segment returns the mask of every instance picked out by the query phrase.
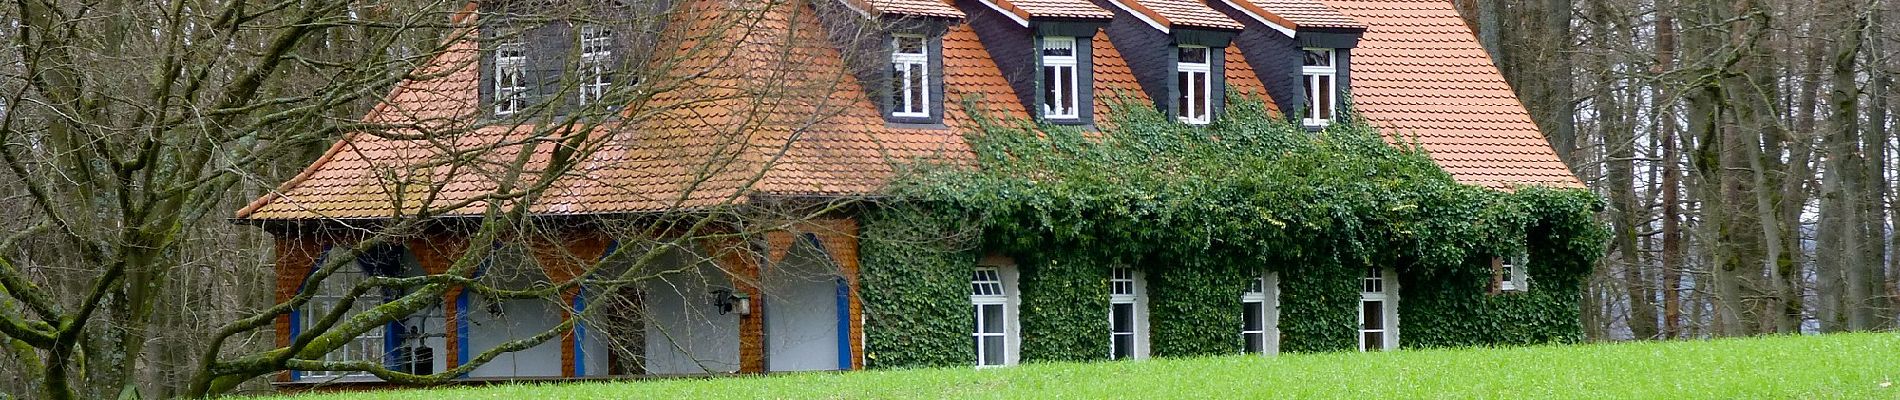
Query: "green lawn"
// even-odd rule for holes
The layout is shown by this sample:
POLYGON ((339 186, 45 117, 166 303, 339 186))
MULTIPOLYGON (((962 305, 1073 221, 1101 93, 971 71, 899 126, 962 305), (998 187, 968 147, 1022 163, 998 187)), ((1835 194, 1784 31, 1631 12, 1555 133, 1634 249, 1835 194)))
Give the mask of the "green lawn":
POLYGON ((1230 357, 1124 362, 1037 364, 995 369, 948 369, 801 374, 713 379, 654 380, 641 382, 495 386, 297 396, 293 399, 543 399, 647 398, 664 399, 734 398, 1066 398, 1089 399, 1202 398, 1345 398, 1390 399, 1434 398, 1735 399, 1806 398, 1900 399, 1900 332, 1699 341, 1512 348, 1286 355, 1275 357, 1230 357))

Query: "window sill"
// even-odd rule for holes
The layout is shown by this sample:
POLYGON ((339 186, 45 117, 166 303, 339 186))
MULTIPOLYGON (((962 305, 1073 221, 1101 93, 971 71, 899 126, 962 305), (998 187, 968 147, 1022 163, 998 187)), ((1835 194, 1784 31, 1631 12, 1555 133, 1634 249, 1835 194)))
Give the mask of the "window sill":
POLYGON ((946 130, 949 128, 941 122, 921 122, 899 121, 887 121, 884 127, 892 129, 916 129, 939 130, 946 130))
POLYGON ((1045 118, 1042 122, 1053 125, 1086 127, 1092 125, 1093 120, 1078 118, 1045 118))

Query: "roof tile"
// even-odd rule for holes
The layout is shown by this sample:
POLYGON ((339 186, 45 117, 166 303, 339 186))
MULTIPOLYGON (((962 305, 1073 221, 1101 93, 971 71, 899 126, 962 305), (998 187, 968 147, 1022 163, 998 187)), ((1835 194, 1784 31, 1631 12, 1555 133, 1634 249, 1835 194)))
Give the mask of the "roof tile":
POLYGON ((1145 16, 1166 27, 1185 27, 1218 29, 1238 31, 1245 27, 1224 14, 1210 8, 1204 3, 1194 0, 1108 0, 1113 3, 1145 16))
MULTIPOLYGON (((1353 106, 1364 118, 1387 131, 1395 140, 1418 141, 1437 163, 1463 183, 1506 190, 1515 185, 1538 185, 1560 187, 1583 187, 1580 181, 1557 156, 1459 14, 1448 0, 1317 0, 1368 27, 1351 58, 1353 106)), ((1287 0, 1250 0, 1257 3, 1278 2, 1287 0)))
POLYGON ((1041 18, 1111 19, 1114 14, 1086 0, 993 0, 995 5, 1024 19, 1041 18))
POLYGON ((1365 29, 1366 25, 1316 0, 1227 0, 1265 18, 1272 19, 1274 23, 1281 24, 1290 29, 1321 28, 1354 29, 1365 29))
POLYGON ((866 12, 878 14, 894 14, 916 16, 950 18, 958 19, 965 18, 965 14, 960 10, 945 2, 936 0, 846 0, 856 6, 864 8, 866 12))
MULTIPOLYGON (((618 213, 740 204, 759 193, 791 195, 858 195, 874 192, 897 173, 893 165, 924 158, 963 163, 972 158, 962 133, 971 127, 973 111, 1006 117, 1029 116, 969 25, 955 25, 943 38, 946 113, 942 129, 889 126, 827 40, 811 12, 719 13, 724 0, 694 0, 692 6, 705 13, 691 22, 669 26, 666 37, 681 38, 654 56, 678 59, 668 74, 651 81, 672 85, 638 109, 651 112, 569 131, 479 124, 475 43, 458 40, 428 65, 434 78, 401 83, 365 120, 401 126, 396 135, 357 133, 344 137, 301 174, 239 212, 242 219, 379 218, 416 211, 426 203, 454 215, 479 213, 508 176, 510 162, 530 143, 547 143, 550 137, 586 133, 590 155, 554 182, 530 210, 544 214, 618 213), (736 19, 766 16, 756 30, 734 30, 736 19), (478 162, 446 164, 441 160, 478 153, 478 162), (982 108, 966 111, 966 99, 982 108), (429 140, 410 140, 398 136, 427 136, 429 140)), ((1326 0, 1328 5, 1372 25, 1353 57, 1355 108, 1398 141, 1417 142, 1458 181, 1495 188, 1526 184, 1576 187, 1581 185, 1552 152, 1506 84, 1447 2, 1408 0, 1326 0)), ((1152 104, 1104 32, 1093 43, 1096 110, 1109 110, 1117 97, 1126 96, 1136 105, 1152 104)), ((1236 48, 1229 47, 1227 66, 1230 86, 1244 93, 1263 93, 1265 86, 1236 48)), ((536 147, 523 171, 531 175, 546 170, 553 154, 546 145, 536 147)), ((1097 112, 1097 125, 1109 129, 1108 112, 1097 112)), ((1141 0, 1150 5, 1178 0, 1141 0)))

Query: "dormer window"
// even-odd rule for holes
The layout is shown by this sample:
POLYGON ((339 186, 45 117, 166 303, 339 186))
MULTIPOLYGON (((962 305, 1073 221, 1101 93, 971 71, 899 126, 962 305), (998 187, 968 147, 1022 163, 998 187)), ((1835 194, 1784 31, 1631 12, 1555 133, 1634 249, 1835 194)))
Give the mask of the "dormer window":
POLYGON ((499 116, 511 115, 526 108, 528 100, 528 85, 526 77, 527 59, 524 43, 519 42, 508 42, 497 45, 494 52, 494 87, 493 94, 494 115, 499 116))
POLYGON ((1213 89, 1210 77, 1211 65, 1210 48, 1202 46, 1180 46, 1178 50, 1177 75, 1177 87, 1179 95, 1176 102, 1176 115, 1181 122, 1189 124, 1206 124, 1212 121, 1213 89))
POLYGON ((893 67, 891 101, 891 115, 895 117, 918 118, 930 118, 928 46, 924 36, 918 35, 894 35, 892 43, 893 49, 891 60, 893 67))
POLYGON ((1325 48, 1305 48, 1304 52, 1302 74, 1306 100, 1305 105, 1306 115, 1303 120, 1304 125, 1311 127, 1323 127, 1330 123, 1334 116, 1337 104, 1337 59, 1335 49, 1325 48))
POLYGON ((1043 97, 1042 111, 1044 119, 1079 119, 1081 91, 1078 82, 1078 73, 1077 40, 1072 37, 1045 37, 1042 41, 1041 51, 1043 71, 1042 79, 1043 97))
POLYGON ((601 101, 613 84, 613 36, 610 28, 590 24, 581 26, 580 35, 580 73, 579 104, 585 105, 601 101))

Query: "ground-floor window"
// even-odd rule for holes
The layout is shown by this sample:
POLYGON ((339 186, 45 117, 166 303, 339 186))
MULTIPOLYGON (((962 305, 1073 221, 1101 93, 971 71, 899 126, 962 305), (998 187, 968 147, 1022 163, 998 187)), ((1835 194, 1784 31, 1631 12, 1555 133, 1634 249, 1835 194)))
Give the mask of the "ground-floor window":
POLYGON ((1378 267, 1368 267, 1362 279, 1361 303, 1359 313, 1360 328, 1359 333, 1359 350, 1364 351, 1382 351, 1396 348, 1396 292, 1388 270, 1378 267))
POLYGON ((1137 357, 1137 314, 1138 292, 1133 268, 1125 267, 1113 267, 1110 273, 1110 321, 1111 325, 1110 340, 1110 358, 1119 360, 1137 357))
POLYGON ((1271 354, 1277 352, 1277 283, 1273 273, 1265 273, 1252 278, 1243 292, 1241 298, 1243 318, 1241 332, 1245 352, 1251 354, 1271 354))
POLYGON ((978 366, 1006 365, 1008 361, 1008 300, 999 269, 991 267, 983 267, 975 270, 972 280, 971 300, 973 307, 975 325, 972 335, 978 366))
MULTIPOLYGON (((325 279, 315 285, 310 299, 300 313, 299 332, 311 332, 317 329, 316 325, 333 309, 349 299, 348 293, 369 276, 357 262, 340 267, 325 279)), ((369 330, 345 343, 340 347, 323 355, 320 360, 326 362, 369 361, 382 363, 385 355, 385 327, 379 326, 369 330)), ((344 321, 382 303, 383 295, 375 291, 368 291, 354 299, 345 315, 337 321, 344 321)), ((342 378, 374 378, 369 373, 354 371, 299 371, 299 379, 324 380, 342 378)))

